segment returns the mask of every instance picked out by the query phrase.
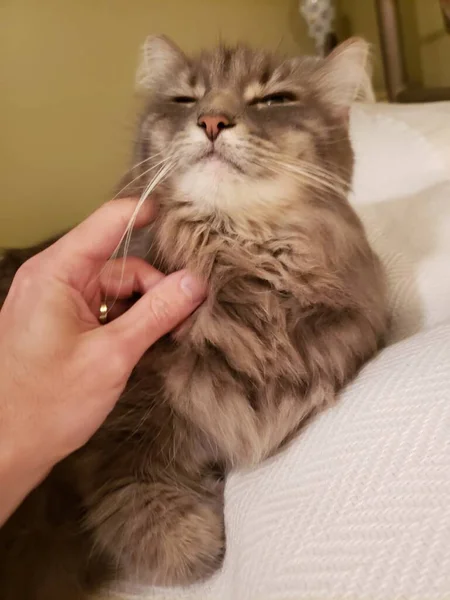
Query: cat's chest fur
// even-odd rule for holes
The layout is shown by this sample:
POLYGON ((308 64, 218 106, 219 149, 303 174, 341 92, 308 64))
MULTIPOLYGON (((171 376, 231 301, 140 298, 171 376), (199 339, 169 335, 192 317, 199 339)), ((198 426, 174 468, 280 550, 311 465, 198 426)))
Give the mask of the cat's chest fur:
MULTIPOLYGON (((302 307, 302 256, 299 236, 291 231, 282 238, 275 236, 249 236, 246 240, 241 236, 200 223, 184 222, 172 223, 164 221, 155 226, 152 254, 158 265, 165 272, 186 268, 208 280, 209 292, 206 301, 174 334, 175 343, 170 346, 171 364, 193 360, 204 364, 205 370, 213 370, 220 364, 242 377, 247 377, 262 384, 269 377, 280 377, 296 368, 298 354, 292 336, 292 328, 302 307)), ((170 366, 170 371, 178 367, 170 366)))

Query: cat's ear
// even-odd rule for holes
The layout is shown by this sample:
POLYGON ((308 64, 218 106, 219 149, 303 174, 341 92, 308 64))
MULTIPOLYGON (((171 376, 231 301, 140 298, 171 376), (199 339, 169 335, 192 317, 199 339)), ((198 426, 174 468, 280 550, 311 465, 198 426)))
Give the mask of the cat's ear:
POLYGON ((174 71, 182 64, 187 63, 187 58, 178 46, 165 36, 149 36, 143 45, 141 51, 140 61, 136 75, 136 86, 139 91, 144 92, 150 92, 160 85, 162 81, 173 75, 174 71))
POLYGON ((346 116, 353 102, 358 101, 371 102, 375 100, 372 84, 372 75, 369 44, 363 38, 351 38, 338 46, 322 63, 316 72, 317 84, 322 94, 326 97, 336 114, 346 116))

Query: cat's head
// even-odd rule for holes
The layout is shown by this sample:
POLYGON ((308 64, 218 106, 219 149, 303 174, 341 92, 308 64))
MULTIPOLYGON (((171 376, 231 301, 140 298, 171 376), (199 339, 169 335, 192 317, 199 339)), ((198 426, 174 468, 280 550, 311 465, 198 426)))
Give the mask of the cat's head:
POLYGON ((350 105, 362 94, 371 94, 368 66, 368 43, 355 38, 341 45, 328 58, 301 57, 286 59, 269 52, 253 50, 245 46, 219 47, 191 59, 165 37, 150 37, 145 44, 138 74, 138 84, 148 97, 148 108, 141 124, 136 162, 142 161, 141 172, 150 169, 143 179, 147 182, 163 167, 167 167, 166 179, 174 202, 188 203, 201 216, 223 214, 233 218, 243 218, 247 215, 279 213, 285 204, 316 191, 325 194, 346 192, 352 175, 353 159, 348 134, 348 117, 350 105))

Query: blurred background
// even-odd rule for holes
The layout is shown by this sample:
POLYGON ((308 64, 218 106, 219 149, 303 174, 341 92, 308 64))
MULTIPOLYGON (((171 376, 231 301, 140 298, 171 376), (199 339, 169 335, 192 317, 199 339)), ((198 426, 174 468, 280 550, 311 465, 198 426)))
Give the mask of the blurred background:
MULTIPOLYGON (((0 246, 20 246, 33 243, 74 225, 109 197, 128 165, 138 103, 134 93, 134 75, 140 46, 148 33, 166 33, 187 51, 215 44, 220 39, 232 42, 240 40, 281 51, 289 55, 315 52, 315 47, 299 11, 299 0, 28 0, 0 0, 0 190, 0 246)), ((434 0, 398 0, 404 37, 408 74, 414 80, 429 85, 450 85, 450 48, 438 2, 434 0)), ((373 0, 336 0, 335 30, 339 41, 356 34, 365 36, 374 45, 375 65, 374 84, 380 101, 385 97, 375 5, 373 0)))

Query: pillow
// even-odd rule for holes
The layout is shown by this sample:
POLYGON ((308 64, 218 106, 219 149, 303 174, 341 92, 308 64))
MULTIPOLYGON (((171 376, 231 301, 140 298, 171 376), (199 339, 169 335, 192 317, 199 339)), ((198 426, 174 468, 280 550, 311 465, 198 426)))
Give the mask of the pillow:
POLYGON ((450 102, 421 105, 355 105, 351 115, 351 133, 355 154, 355 176, 351 201, 365 225, 370 241, 385 265, 390 291, 390 305, 393 318, 390 339, 393 342, 450 319, 450 277, 446 276, 450 263, 450 102))
POLYGON ((450 102, 406 105, 394 104, 357 104, 352 108, 350 122, 351 137, 356 159, 353 187, 353 203, 358 204, 365 204, 393 199, 406 196, 420 192, 437 183, 449 179, 450 169, 450 102))
POLYGON ((383 261, 389 285, 389 301, 392 318, 390 330, 390 342, 398 341, 421 330, 450 320, 450 181, 443 181, 413 194, 378 203, 355 207, 365 225, 371 244, 383 261))

